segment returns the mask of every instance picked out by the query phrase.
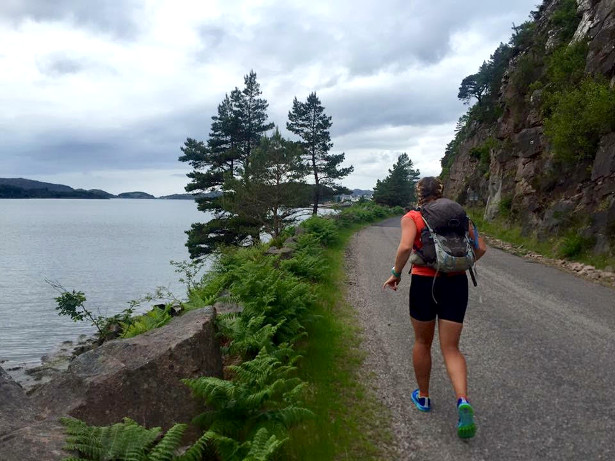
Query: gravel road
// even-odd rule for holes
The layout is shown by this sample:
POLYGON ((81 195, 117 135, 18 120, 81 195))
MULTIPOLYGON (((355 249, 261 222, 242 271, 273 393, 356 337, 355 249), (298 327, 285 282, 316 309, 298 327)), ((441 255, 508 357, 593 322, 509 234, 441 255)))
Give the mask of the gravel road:
POLYGON ((408 314, 409 275, 404 274, 398 291, 382 291, 381 286, 390 273, 400 235, 399 218, 393 218, 356 233, 347 249, 348 301, 355 308, 364 329, 363 347, 367 352, 366 373, 374 373, 377 392, 390 412, 398 460, 586 460, 615 459, 615 290, 595 284, 548 266, 544 266, 491 248, 477 266, 479 287, 470 287, 470 299, 460 346, 468 362, 469 397, 475 408, 478 431, 476 437, 468 441, 458 439, 456 433, 456 411, 454 395, 443 364, 436 337, 434 341, 431 389, 433 411, 421 414, 411 403, 410 394, 416 387, 411 360, 413 335, 408 314))

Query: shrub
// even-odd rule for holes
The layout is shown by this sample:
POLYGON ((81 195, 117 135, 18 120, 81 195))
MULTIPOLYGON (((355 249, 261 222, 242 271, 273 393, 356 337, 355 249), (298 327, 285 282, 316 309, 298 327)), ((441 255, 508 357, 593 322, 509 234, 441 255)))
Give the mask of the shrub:
POLYGON ((335 218, 339 227, 346 227, 354 224, 365 223, 370 223, 388 216, 398 215, 403 213, 403 208, 398 206, 396 207, 388 207, 377 204, 373 202, 366 202, 364 203, 356 204, 351 207, 343 209, 335 218))
POLYGON ((533 21, 527 21, 518 26, 513 26, 513 35, 512 35, 509 43, 515 50, 520 51, 524 50, 530 47, 534 42, 535 33, 536 27, 536 23, 533 21))
POLYGON ((558 36, 561 41, 566 42, 571 40, 577 28, 581 18, 577 14, 577 0, 562 0, 557 8, 551 16, 550 20, 552 25, 559 29, 559 33, 558 36))
POLYGON ((313 216, 302 222, 301 226, 316 237, 316 238, 323 246, 329 246, 335 243, 339 240, 339 233, 333 220, 317 216, 313 216))
POLYGON ((484 173, 488 170, 491 160, 491 150, 498 146, 498 142, 494 137, 489 137, 484 143, 471 149, 469 153, 471 157, 477 159, 479 162, 479 172, 484 173))
POLYGON ((568 91, 562 91, 553 95, 553 105, 551 114, 545 121, 545 133, 551 142, 555 157, 567 163, 574 163, 594 157, 601 136, 615 129, 615 91, 603 80, 598 80, 588 77, 577 87, 568 91))
POLYGON ((558 250, 558 254, 562 257, 570 258, 577 257, 590 248, 594 243, 593 239, 584 237, 579 234, 577 230, 571 230, 563 239, 558 250))
POLYGON ((532 83, 540 78, 542 71, 542 56, 537 55, 532 52, 528 52, 520 57, 517 62, 515 69, 511 76, 511 81, 516 93, 523 96, 528 93, 528 91, 532 83))
POLYGON ((508 218, 511 216, 512 212, 512 205, 513 201, 512 197, 503 197, 500 202, 498 206, 498 210, 500 214, 503 218, 508 218))
POLYGON ((130 320, 130 322, 122 323, 123 332, 121 336, 123 338, 130 338, 159 327, 166 325, 172 318, 169 311, 172 306, 168 305, 163 309, 156 306, 152 308, 149 312, 130 320))
POLYGON ((588 46, 586 42, 582 41, 569 45, 565 45, 554 51, 547 61, 546 74, 549 82, 556 88, 560 88, 577 84, 583 79, 587 53, 588 51, 588 46))

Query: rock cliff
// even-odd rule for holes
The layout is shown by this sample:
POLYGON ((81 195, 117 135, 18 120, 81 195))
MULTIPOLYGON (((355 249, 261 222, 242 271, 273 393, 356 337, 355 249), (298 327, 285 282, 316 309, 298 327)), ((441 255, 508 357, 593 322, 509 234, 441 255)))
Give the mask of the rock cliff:
MULTIPOLYGON (((515 30, 510 47, 503 46, 506 62, 490 103, 486 103, 488 90, 460 121, 456 138, 449 145, 442 163, 446 194, 464 204, 483 207, 487 220, 504 213, 511 221, 522 225, 524 232, 538 237, 573 231, 586 238, 594 253, 614 256, 615 250, 615 112, 606 106, 615 93, 615 0, 545 0, 538 11, 532 12, 533 19, 515 30), (588 95, 595 96, 598 107, 593 107, 588 95), (577 106, 588 104, 583 113, 577 106)), ((490 63, 498 65, 495 54, 490 63)))

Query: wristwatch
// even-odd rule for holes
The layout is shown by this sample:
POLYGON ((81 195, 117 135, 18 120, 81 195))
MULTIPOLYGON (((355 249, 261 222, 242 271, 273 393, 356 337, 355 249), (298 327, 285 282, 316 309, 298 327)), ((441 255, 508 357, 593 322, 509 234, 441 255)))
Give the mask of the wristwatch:
POLYGON ((392 275, 393 275, 398 278, 400 278, 402 274, 400 273, 402 272, 397 272, 395 271, 395 267, 393 266, 391 270, 392 275))

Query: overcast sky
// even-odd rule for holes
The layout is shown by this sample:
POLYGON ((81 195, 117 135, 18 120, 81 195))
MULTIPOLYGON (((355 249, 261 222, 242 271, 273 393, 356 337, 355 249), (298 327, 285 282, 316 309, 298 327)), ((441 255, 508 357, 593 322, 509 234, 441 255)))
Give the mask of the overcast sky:
POLYGON ((142 189, 157 196, 183 192, 189 168, 176 160, 186 137, 206 140, 212 118, 226 93, 243 86, 243 76, 253 69, 269 104, 269 119, 284 129, 294 96, 303 101, 314 90, 332 119, 333 152, 346 153, 346 164, 353 164, 356 172, 342 181, 349 188, 372 189, 404 151, 423 175, 438 175, 445 145, 451 140, 457 119, 467 108, 456 98, 461 78, 476 71, 501 42, 509 40, 512 24, 524 22, 540 0, 434 0, 426 1, 404 0, 199 0, 0 0, 0 177, 19 177, 66 184, 76 188, 97 188, 117 193, 142 189))

